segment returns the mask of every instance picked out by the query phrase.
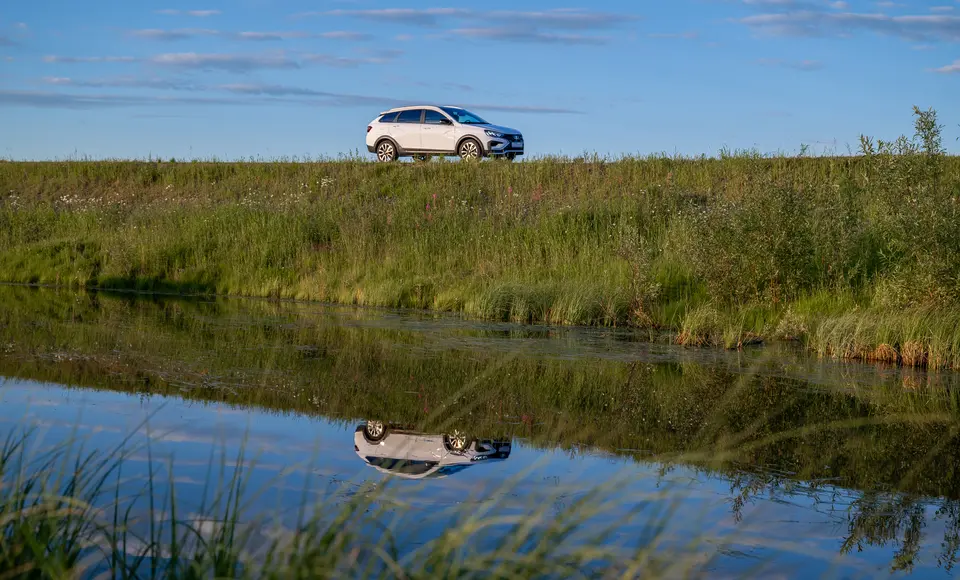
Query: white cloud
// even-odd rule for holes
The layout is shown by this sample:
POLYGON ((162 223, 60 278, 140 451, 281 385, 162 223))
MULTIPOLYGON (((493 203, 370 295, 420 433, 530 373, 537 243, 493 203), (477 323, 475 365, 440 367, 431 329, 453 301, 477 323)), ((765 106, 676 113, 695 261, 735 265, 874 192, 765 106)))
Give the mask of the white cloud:
POLYGON ((220 34, 217 30, 188 28, 186 29, 176 29, 172 30, 156 29, 143 29, 130 31, 130 35, 135 37, 153 40, 157 40, 168 41, 190 39, 199 36, 215 36, 220 34))
POLYGON ((831 36, 847 36, 856 31, 866 31, 916 42, 942 41, 953 42, 960 42, 960 17, 945 15, 917 15, 891 16, 879 13, 872 14, 852 13, 834 13, 810 11, 761 14, 742 18, 738 21, 759 32, 773 36, 797 36, 802 37, 831 36))
POLYGON ((597 45, 606 44, 610 39, 606 37, 589 36, 573 34, 564 34, 548 33, 519 29, 511 27, 491 27, 487 28, 467 28, 455 29, 451 31, 454 35, 470 38, 525 43, 560 44, 571 45, 597 45))
POLYGON ((185 69, 210 70, 221 70, 231 72, 246 72, 258 69, 291 69, 300 68, 300 64, 284 54, 244 54, 183 52, 185 53, 169 53, 157 55, 150 58, 149 62, 157 65, 185 69))
MULTIPOLYGON (((226 93, 231 96, 224 97, 129 95, 101 94, 75 94, 56 92, 0 90, 0 104, 5 105, 41 108, 80 109, 129 107, 148 107, 174 105, 253 105, 273 104, 329 107, 389 107, 413 104, 421 101, 380 96, 370 96, 340 93, 290 86, 249 83, 206 86, 189 85, 185 88, 172 84, 164 88, 175 91, 186 90, 198 90, 226 93)), ((534 114, 580 114, 576 110, 538 106, 475 104, 465 103, 461 105, 481 110, 515 112, 534 114)), ((115 85, 108 81, 77 81, 66 78, 51 78, 51 84, 62 86, 91 87, 122 86, 126 87, 137 86, 135 79, 126 79, 115 85)))
POLYGON ((807 72, 818 70, 823 68, 823 63, 815 60, 809 60, 791 61, 780 59, 759 59, 756 63, 765 66, 773 66, 792 69, 807 72))
POLYGON ((696 31, 687 31, 689 32, 675 33, 651 33, 647 35, 649 38, 666 39, 685 39, 692 40, 700 37, 700 33, 696 31))
POLYGON ((357 41, 368 40, 371 36, 365 33, 342 30, 318 33, 299 31, 255 31, 229 32, 211 29, 189 28, 182 28, 178 29, 147 29, 131 30, 128 35, 144 39, 162 41, 174 41, 187 40, 199 37, 207 36, 239 41, 281 41, 295 39, 318 38, 338 40, 357 41))
POLYGON ((936 72, 943 74, 960 74, 960 60, 955 60, 952 64, 942 67, 935 69, 935 73, 936 72))
POLYGON ((126 56, 81 57, 49 55, 43 58, 44 61, 50 63, 67 63, 71 64, 82 63, 97 63, 102 62, 119 63, 121 62, 126 63, 135 62, 138 60, 134 57, 126 56))
POLYGON ((453 21, 459 22, 451 31, 453 35, 501 41, 559 44, 602 44, 608 42, 609 38, 568 33, 610 29, 637 19, 635 15, 574 9, 558 9, 539 11, 509 11, 505 10, 485 11, 462 8, 390 8, 384 9, 350 10, 336 10, 304 13, 299 16, 347 17, 370 21, 426 27, 438 27, 445 23, 453 21))
POLYGON ((189 10, 167 9, 157 10, 156 13, 164 15, 177 16, 208 17, 222 14, 221 10, 189 10))

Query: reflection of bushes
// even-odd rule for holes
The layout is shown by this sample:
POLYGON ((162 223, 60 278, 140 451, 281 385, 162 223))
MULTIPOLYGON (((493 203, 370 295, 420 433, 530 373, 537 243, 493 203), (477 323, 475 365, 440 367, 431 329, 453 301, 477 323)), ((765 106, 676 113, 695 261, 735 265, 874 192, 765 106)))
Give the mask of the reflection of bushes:
MULTIPOLYGON (((5 287, 0 294, 0 370, 3 374, 138 393, 175 396, 319 415, 348 422, 375 417, 441 431, 455 425, 484 437, 517 436, 547 447, 588 445, 613 453, 681 460, 723 469, 736 465, 747 470, 775 465, 804 479, 837 478, 851 488, 903 486, 906 491, 960 498, 960 483, 950 465, 960 460, 954 438, 943 430, 956 424, 956 390, 948 389, 947 376, 915 374, 924 383, 895 383, 850 391, 813 387, 798 379, 778 378, 786 361, 774 360, 753 377, 691 362, 651 364, 568 354, 565 341, 548 341, 564 350, 539 354, 539 342, 478 341, 482 330, 468 325, 437 333, 421 333, 410 328, 354 326, 351 320, 369 320, 370 315, 343 309, 337 314, 300 305, 250 301, 134 300, 125 296, 79 295, 5 287), (941 452, 925 460, 925 468, 904 481, 929 450, 939 445, 941 452)), ((842 366, 826 377, 837 384, 845 382, 842 366)))
MULTIPOLYGON (((940 559, 946 566, 955 559, 956 514, 960 488, 954 468, 958 460, 956 402, 940 384, 928 389, 915 379, 907 391, 887 386, 849 390, 816 387, 798 380, 734 374, 695 363, 650 364, 583 357, 567 358, 523 352, 532 340, 500 351, 475 342, 482 330, 463 324, 438 335, 371 323, 370 315, 344 309, 337 313, 295 305, 252 301, 135 300, 130 297, 63 293, 2 287, 0 297, 0 371, 4 374, 156 396, 166 395, 317 415, 353 424, 360 419, 383 417, 439 432, 455 425, 479 436, 516 436, 537 447, 578 449, 585 444, 606 452, 682 465, 730 480, 733 515, 755 496, 812 495, 824 500, 837 497, 828 485, 851 488, 855 499, 848 513, 847 547, 901 545, 895 565, 908 569, 918 547, 929 541, 916 519, 921 501, 897 494, 901 491, 943 498, 934 501, 949 525, 940 559)), ((4 519, 17 504, 17 497, 3 496, 23 487, 0 485, 0 520, 11 523, 6 537, 28 538, 41 531, 56 549, 42 555, 52 567, 72 558, 65 531, 50 523, 62 515, 60 502, 44 504, 27 518, 4 519)), ((319 522, 300 540, 363 547, 365 537, 336 534, 338 528, 319 522)), ((342 553, 330 547, 323 553, 287 551, 289 566, 334 566, 342 553)), ((446 559, 464 538, 453 532, 425 552, 446 559)), ((238 525, 236 540, 222 554, 228 566, 238 551, 255 544, 238 525)), ((562 514, 565 524, 577 524, 590 505, 570 503, 562 514)), ((87 533, 93 510, 72 513, 72 531, 87 533)), ((101 472, 89 472, 77 488, 78 495, 89 491, 101 472)), ((175 531, 189 537, 196 520, 185 521, 175 531)), ((346 512, 359 529, 364 510, 346 512)), ((232 518, 228 505, 223 512, 205 514, 211 519, 232 518)), ((215 554, 203 552, 196 566, 207 566, 215 554)), ((112 480, 108 480, 99 499, 109 502, 112 480)), ((148 539, 167 544, 171 530, 148 539)), ((189 539, 178 541, 187 555, 194 548, 189 539)), ((531 554, 531 558, 550 558, 553 552, 531 554)))

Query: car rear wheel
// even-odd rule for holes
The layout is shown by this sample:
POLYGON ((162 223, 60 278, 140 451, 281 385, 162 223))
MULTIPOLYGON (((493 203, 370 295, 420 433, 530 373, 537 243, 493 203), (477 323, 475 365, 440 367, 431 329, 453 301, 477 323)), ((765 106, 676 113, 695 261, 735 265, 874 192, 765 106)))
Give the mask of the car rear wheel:
POLYGON ((383 140, 377 145, 376 152, 378 160, 382 162, 391 162, 396 160, 398 156, 394 144, 388 140, 383 140))
POLYGON ((367 421, 364 427, 364 434, 369 441, 374 442, 382 440, 386 435, 386 429, 384 425, 381 421, 367 421))
POLYGON ((465 139, 460 145, 458 149, 458 153, 461 159, 466 160, 479 160, 483 154, 480 144, 475 139, 465 139))

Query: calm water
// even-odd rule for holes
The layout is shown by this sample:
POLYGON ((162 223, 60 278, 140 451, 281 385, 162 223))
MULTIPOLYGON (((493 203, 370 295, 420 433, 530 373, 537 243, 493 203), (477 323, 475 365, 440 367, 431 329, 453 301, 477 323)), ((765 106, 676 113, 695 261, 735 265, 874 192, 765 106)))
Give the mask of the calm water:
MULTIPOLYGON (((457 509, 512 515, 540 512, 549 520, 598 490, 611 502, 599 513, 583 511, 584 530, 606 526, 616 530, 607 540, 628 546, 653 545, 663 554, 693 546, 701 569, 713 577, 881 577, 886 576, 949 577, 960 541, 956 376, 814 360, 789 347, 766 347, 738 353, 645 343, 629 332, 470 323, 422 314, 250 301, 188 301, 0 288, 0 435, 35 426, 38 449, 70 439, 84 442, 85 449, 111 449, 130 434, 131 456, 124 469, 125 492, 137 493, 153 469, 155 482, 174 485, 183 510, 198 510, 225 461, 227 477, 243 449, 250 517, 267 513, 294 527, 302 504, 335 506, 373 486, 390 493, 378 518, 399 530, 399 550, 415 549, 455 523, 457 509)), ((496 542, 496 529, 476 541, 496 542)))

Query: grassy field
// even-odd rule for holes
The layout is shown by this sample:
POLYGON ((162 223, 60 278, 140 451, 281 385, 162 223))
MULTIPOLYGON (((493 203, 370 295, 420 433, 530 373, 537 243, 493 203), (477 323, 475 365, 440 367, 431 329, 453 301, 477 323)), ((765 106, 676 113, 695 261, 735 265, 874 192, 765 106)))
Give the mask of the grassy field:
POLYGON ((353 159, 317 162, 158 162, 86 161, 0 164, 0 281, 87 287, 292 298, 354 304, 435 309, 479 318, 562 324, 630 325, 671 332, 681 344, 739 347, 762 340, 796 339, 822 355, 960 370, 960 158, 943 154, 935 112, 915 110, 916 136, 889 141, 862 140, 860 155, 828 158, 768 157, 746 153, 707 158, 540 159, 526 162, 379 164, 353 159))

